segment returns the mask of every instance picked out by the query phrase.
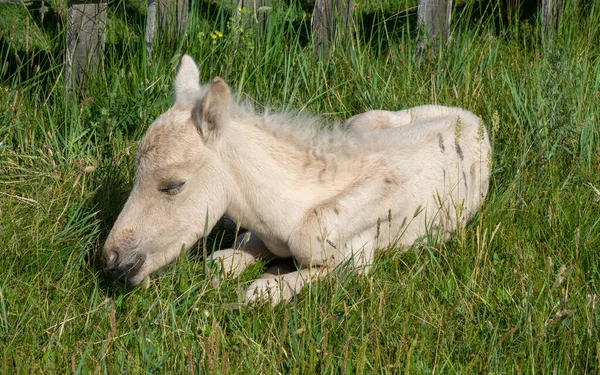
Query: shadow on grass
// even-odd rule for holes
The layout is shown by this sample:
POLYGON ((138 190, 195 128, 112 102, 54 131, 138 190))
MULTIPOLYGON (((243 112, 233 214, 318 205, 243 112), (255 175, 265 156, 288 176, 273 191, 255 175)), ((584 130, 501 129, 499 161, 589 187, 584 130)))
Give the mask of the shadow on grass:
MULTIPOLYGON (((122 159, 121 167, 113 163, 104 168, 97 190, 90 202, 90 211, 97 210, 100 230, 98 236, 99 240, 97 245, 90 248, 87 254, 87 263, 91 265, 93 269, 101 274, 101 287, 111 293, 119 294, 131 290, 130 286, 115 282, 107 277, 103 272, 104 262, 102 258, 102 246, 125 204, 132 188, 132 182, 128 176, 127 170, 132 163, 133 155, 122 159)), ((216 250, 233 247, 236 233, 235 224, 229 220, 221 219, 206 238, 202 238, 195 244, 191 248, 186 256, 194 258, 202 258, 204 253, 203 244, 206 244, 206 253, 210 254, 216 250)), ((237 233, 244 233, 243 228, 237 233)))

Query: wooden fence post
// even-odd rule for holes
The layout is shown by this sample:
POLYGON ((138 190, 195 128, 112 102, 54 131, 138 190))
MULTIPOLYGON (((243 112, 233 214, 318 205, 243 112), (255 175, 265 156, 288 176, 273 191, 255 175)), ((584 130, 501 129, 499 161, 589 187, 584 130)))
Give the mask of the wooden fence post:
POLYGON ((166 34, 165 36, 172 40, 176 40, 184 34, 188 18, 189 0, 158 0, 158 18, 160 30, 166 34))
POLYGON ((562 8, 562 0, 542 0, 542 20, 543 28, 545 36, 549 36, 549 35, 557 30, 560 19, 562 8))
POLYGON ((352 17, 354 6, 354 0, 316 0, 312 21, 312 27, 316 58, 323 57, 327 57, 335 48, 338 43, 345 45, 350 39, 352 28, 352 17))
POLYGON ((177 42, 180 37, 184 35, 187 23, 189 8, 189 0, 148 0, 148 12, 146 24, 146 32, 145 36, 146 48, 146 57, 148 65, 151 62, 155 38, 158 29, 159 38, 166 41, 173 42, 177 42))
POLYGON ((147 15, 145 36, 146 52, 146 61, 148 65, 152 60, 152 52, 154 40, 156 25, 155 27, 156 13, 156 0, 148 0, 147 15))
POLYGON ((67 23, 68 27, 67 32, 67 47, 65 73, 65 77, 68 91, 72 91, 75 86, 80 91, 82 92, 85 88, 89 74, 95 74, 102 65, 105 39, 106 19, 107 4, 105 0, 85 1, 68 0, 68 6, 67 23))
POLYGON ((249 11, 252 17, 252 21, 250 23, 248 19, 243 19, 242 13, 238 10, 236 12, 236 17, 242 22, 241 26, 245 29, 247 29, 254 23, 261 25, 261 28, 264 27, 266 16, 268 12, 271 8, 271 0, 239 0, 237 8, 238 9, 245 9, 249 11))
POLYGON ((424 51, 427 44, 432 43, 434 51, 437 51, 441 43, 444 43, 448 38, 451 19, 452 7, 452 0, 419 0, 418 11, 418 19, 417 23, 418 29, 418 39, 417 52, 420 56, 424 51), (438 41, 438 43, 433 42, 438 41))

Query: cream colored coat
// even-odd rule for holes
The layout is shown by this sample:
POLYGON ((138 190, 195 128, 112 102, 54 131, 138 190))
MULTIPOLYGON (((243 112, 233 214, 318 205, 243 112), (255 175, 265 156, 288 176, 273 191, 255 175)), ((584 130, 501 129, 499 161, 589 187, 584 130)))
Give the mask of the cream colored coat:
POLYGON ((482 204, 488 190, 490 146, 486 130, 480 118, 463 109, 429 105, 396 112, 372 111, 351 118, 341 127, 324 132, 319 118, 287 114, 258 114, 251 108, 236 103, 224 81, 218 78, 206 85, 200 85, 198 68, 190 56, 184 56, 175 83, 176 104, 152 123, 141 142, 137 153, 135 185, 105 244, 106 273, 135 285, 192 246, 225 214, 252 232, 239 238, 237 248, 217 251, 212 255, 224 273, 234 277, 264 256, 293 257, 300 269, 281 275, 268 274, 249 285, 246 294, 247 302, 266 297, 273 303, 290 298, 312 279, 325 274, 343 262, 349 262, 360 270, 365 270, 372 263, 375 249, 383 248, 404 249, 431 231, 446 237, 469 220, 482 204))

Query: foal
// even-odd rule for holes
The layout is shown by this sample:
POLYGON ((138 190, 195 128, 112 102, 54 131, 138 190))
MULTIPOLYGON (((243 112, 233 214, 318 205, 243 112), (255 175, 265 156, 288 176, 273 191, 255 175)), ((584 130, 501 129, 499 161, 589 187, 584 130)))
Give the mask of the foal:
POLYGON ((467 110, 438 106, 423 106, 397 112, 373 111, 348 119, 344 127, 323 132, 318 118, 284 113, 259 115, 250 107, 237 104, 227 84, 219 78, 200 86, 198 68, 190 56, 184 56, 175 83, 175 105, 155 120, 141 140, 136 159, 136 174, 134 187, 105 244, 104 253, 107 274, 135 285, 153 272, 174 260, 184 249, 188 249, 212 228, 221 216, 226 215, 251 231, 238 241, 236 248, 217 251, 212 256, 229 276, 237 276, 247 267, 266 256, 293 257, 300 268, 282 275, 267 274, 249 285, 245 300, 268 299, 274 304, 290 298, 312 279, 325 274, 338 265, 347 261, 360 270, 372 264, 375 248, 403 249, 434 228, 444 238, 466 223, 482 204, 488 190, 490 143, 482 120, 467 110))

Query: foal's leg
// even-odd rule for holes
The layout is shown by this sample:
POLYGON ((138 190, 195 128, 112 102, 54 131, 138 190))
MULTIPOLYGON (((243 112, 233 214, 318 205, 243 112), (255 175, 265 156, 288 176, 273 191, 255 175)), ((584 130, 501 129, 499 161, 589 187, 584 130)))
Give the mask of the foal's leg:
POLYGON ((343 259, 338 258, 336 265, 331 264, 315 265, 298 270, 282 274, 269 270, 260 278, 251 283, 246 292, 245 299, 246 304, 262 300, 268 301, 274 306, 283 301, 288 301, 303 288, 311 282, 316 280, 328 274, 338 265, 344 262, 348 262, 349 266, 363 274, 367 272, 373 262, 375 246, 375 242, 371 240, 365 243, 366 236, 356 235, 346 244, 349 256, 343 259))
POLYGON ((314 267, 310 268, 305 268, 281 275, 260 278, 251 283, 246 291, 245 302, 250 303, 262 300, 269 301, 273 307, 283 301, 288 301, 305 286, 312 281, 329 273, 329 269, 325 267, 314 267))
POLYGON ((213 253, 211 257, 214 262, 218 266, 220 271, 224 276, 233 277, 237 277, 249 266, 258 262, 263 259, 268 258, 271 253, 269 251, 259 238, 249 232, 238 235, 235 242, 234 248, 220 250, 213 253))
POLYGON ((391 213, 394 218, 406 216, 406 212, 410 212, 411 218, 416 210, 419 202, 413 202, 404 207, 398 207, 397 197, 390 190, 398 187, 389 187, 386 179, 382 173, 374 173, 363 178, 347 188, 344 192, 309 210, 299 225, 288 239, 288 244, 295 259, 303 265, 337 264, 350 256, 349 251, 345 245, 357 235, 362 232, 365 242, 372 240, 376 235, 376 230, 370 239, 364 236, 365 228, 376 228, 378 221, 386 223, 391 213))
POLYGON ((408 110, 398 111, 397 112, 380 110, 374 110, 356 115, 346 120, 343 126, 346 131, 361 132, 367 133, 373 131, 379 131, 411 124, 413 120, 412 116, 408 110))
POLYGON ((366 132, 379 131, 402 126, 409 125, 417 121, 429 118, 437 117, 456 114, 460 114, 462 110, 458 108, 448 107, 437 105, 425 105, 398 111, 372 110, 356 115, 346 120, 342 127, 348 131, 361 132, 366 132))

